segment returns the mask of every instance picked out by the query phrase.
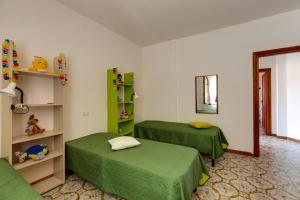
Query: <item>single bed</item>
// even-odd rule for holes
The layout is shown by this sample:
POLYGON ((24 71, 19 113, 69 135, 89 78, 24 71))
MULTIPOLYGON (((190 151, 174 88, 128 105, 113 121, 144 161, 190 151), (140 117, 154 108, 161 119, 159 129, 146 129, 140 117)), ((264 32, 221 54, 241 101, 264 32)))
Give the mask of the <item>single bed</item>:
POLYGON ((215 159, 219 158, 224 152, 228 145, 228 143, 225 137, 220 128, 214 126, 210 128, 201 129, 197 129, 192 127, 185 123, 170 122, 160 121, 152 121, 144 121, 140 123, 135 124, 135 130, 134 132, 136 137, 174 144, 192 147, 197 149, 201 153, 210 155, 212 159, 212 167, 215 163, 215 159))
POLYGON ((140 139, 141 145, 136 147, 117 151, 112 151, 108 140, 115 137, 113 134, 105 133, 97 133, 74 140, 66 143, 66 158, 67 168, 71 170, 77 175, 95 185, 105 192, 115 194, 128 200, 191 200, 191 196, 194 189, 200 184, 204 184, 208 178, 208 172, 206 167, 198 153, 195 149, 181 146, 140 139))
POLYGON ((3 200, 42 200, 43 198, 25 181, 9 164, 6 160, 1 158, 0 161, 0 199, 3 200))

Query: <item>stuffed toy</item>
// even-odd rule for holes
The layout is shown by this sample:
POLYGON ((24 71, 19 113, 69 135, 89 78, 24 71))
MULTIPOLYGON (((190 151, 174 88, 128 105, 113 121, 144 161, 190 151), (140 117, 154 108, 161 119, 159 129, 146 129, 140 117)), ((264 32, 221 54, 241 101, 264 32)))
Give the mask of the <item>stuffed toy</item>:
POLYGON ((129 119, 129 116, 127 112, 123 110, 120 116, 120 119, 129 119))
POLYGON ((41 129, 37 124, 39 120, 34 117, 36 116, 32 115, 29 118, 28 123, 27 121, 28 126, 27 126, 25 131, 28 136, 31 136, 37 134, 42 133, 46 130, 45 129, 41 129))
POLYGON ((47 145, 45 144, 39 144, 41 145, 36 145, 32 146, 25 151, 26 152, 19 152, 21 151, 15 152, 15 155, 18 160, 20 164, 21 163, 22 163, 28 159, 32 159, 36 161, 41 160, 45 158, 49 151, 47 145))
POLYGON ((27 153, 23 152, 15 152, 15 155, 18 160, 19 163, 23 163, 26 159, 27 161, 28 155, 27 157, 27 153))
POLYGON ((48 69, 48 62, 46 61, 47 60, 41 57, 35 56, 33 61, 32 64, 32 65, 29 69, 29 71, 44 72, 49 72, 48 69))

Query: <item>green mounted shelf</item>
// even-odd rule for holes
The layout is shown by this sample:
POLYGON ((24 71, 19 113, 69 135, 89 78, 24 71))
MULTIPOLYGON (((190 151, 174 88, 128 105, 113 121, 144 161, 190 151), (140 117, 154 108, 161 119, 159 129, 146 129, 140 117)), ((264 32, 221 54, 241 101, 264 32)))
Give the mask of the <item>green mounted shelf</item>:
POLYGON ((118 102, 118 104, 133 104, 133 102, 131 101, 127 102, 118 102))
POLYGON ((121 132, 120 131, 119 136, 131 135, 132 137, 134 132, 132 131, 123 131, 125 132, 121 132))
POLYGON ((108 132, 115 134, 119 136, 126 135, 133 135, 134 129, 134 87, 134 73, 126 73, 121 77, 118 71, 117 67, 107 70, 107 94, 108 116, 108 132), (128 119, 121 119, 121 114, 125 112, 128 116, 128 119))
POLYGON ((121 123, 131 121, 135 119, 131 118, 128 118, 130 119, 119 119, 118 123, 121 123))

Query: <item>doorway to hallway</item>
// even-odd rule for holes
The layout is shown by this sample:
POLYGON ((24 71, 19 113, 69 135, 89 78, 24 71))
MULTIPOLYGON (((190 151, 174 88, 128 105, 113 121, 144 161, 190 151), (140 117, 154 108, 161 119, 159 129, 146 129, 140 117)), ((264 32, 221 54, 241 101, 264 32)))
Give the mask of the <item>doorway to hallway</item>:
POLYGON ((272 87, 271 82, 271 68, 262 68, 260 69, 259 70, 259 131, 260 135, 272 135, 272 116, 271 111, 272 113, 271 98, 271 91, 272 87))

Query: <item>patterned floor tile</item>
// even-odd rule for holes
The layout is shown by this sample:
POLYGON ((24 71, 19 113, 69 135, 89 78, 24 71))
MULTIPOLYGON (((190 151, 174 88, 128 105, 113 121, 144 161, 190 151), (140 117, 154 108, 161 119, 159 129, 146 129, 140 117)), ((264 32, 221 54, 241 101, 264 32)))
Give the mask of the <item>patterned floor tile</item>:
MULTIPOLYGON (((261 136, 261 156, 257 158, 250 157, 228 153, 225 153, 221 158, 217 160, 216 166, 212 168, 208 157, 203 158, 209 168, 211 177, 204 186, 199 186, 196 191, 192 194, 192 200, 269 200, 300 200, 300 159, 296 155, 300 155, 300 144, 290 141, 279 139, 275 137, 261 136)), ((123 200, 120 198, 103 192, 95 187, 91 184, 84 181, 75 175, 72 175, 67 178, 65 185, 58 187, 43 195, 46 200, 123 200)))

